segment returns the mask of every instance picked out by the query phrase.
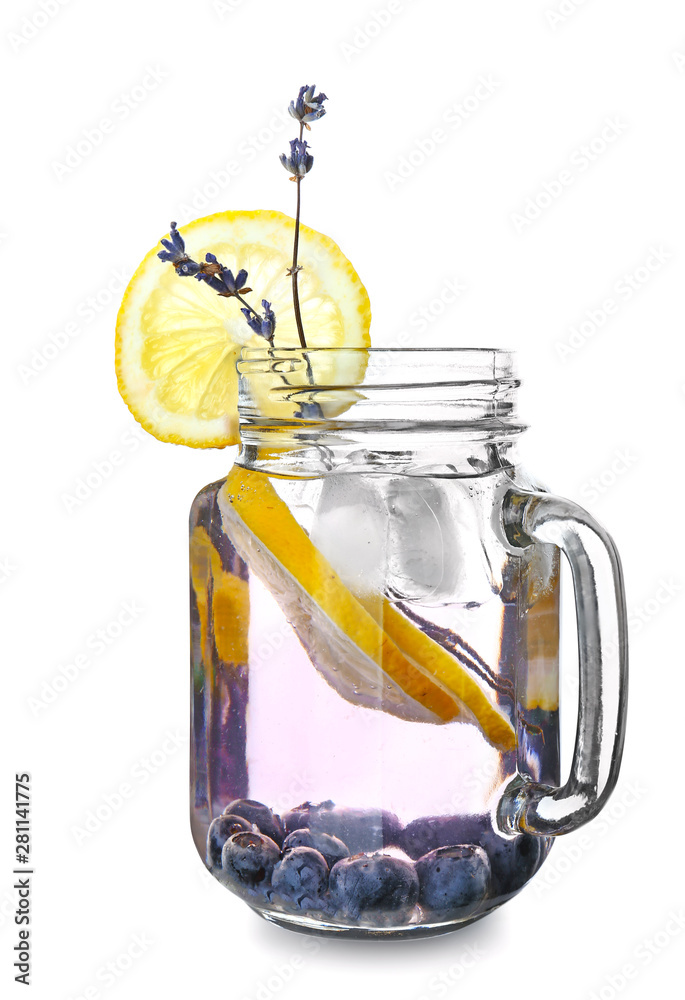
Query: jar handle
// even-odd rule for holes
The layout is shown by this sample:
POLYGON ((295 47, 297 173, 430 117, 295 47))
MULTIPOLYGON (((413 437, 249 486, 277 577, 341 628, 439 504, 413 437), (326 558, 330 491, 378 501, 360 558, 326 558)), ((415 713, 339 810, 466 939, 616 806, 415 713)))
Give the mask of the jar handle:
POLYGON ((509 543, 520 549, 537 542, 557 544, 568 560, 572 573, 577 618, 580 680, 578 719, 574 752, 569 778, 562 788, 537 783, 520 774, 509 784, 500 803, 498 817, 501 828, 510 834, 524 832, 542 836, 553 836, 572 831, 595 817, 610 796, 618 777, 625 736, 628 667, 626 606, 620 559, 612 538, 584 509, 569 501, 545 493, 509 492, 505 498, 503 523, 509 543))

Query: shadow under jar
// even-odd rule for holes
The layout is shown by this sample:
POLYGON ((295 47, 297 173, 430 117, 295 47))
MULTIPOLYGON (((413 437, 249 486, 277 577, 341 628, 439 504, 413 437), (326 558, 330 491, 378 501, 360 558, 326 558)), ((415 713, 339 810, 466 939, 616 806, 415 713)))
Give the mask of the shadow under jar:
POLYGON ((246 350, 239 364, 242 450, 229 476, 199 492, 191 511, 192 747, 191 824, 198 850, 214 876, 269 921, 303 931, 355 936, 417 936, 452 930, 486 914, 518 892, 543 864, 555 836, 578 827, 598 813, 616 782, 623 741, 626 691, 626 623, 620 565, 611 539, 582 508, 548 494, 516 464, 516 381, 510 353, 494 350, 264 350, 246 350), (559 770, 559 552, 569 559, 576 597, 581 691, 576 748, 569 778, 562 787, 559 770))

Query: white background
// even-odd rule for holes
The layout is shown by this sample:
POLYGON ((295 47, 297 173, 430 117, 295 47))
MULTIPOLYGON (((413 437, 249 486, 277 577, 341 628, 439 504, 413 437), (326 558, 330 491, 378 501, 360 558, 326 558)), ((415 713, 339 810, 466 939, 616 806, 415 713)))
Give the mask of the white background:
POLYGON ((3 135, 0 267, 3 279, 3 468, 0 605, 3 618, 2 780, 0 784, 0 975, 14 997, 13 971, 12 790, 15 770, 32 772, 34 801, 33 994, 37 998, 198 996, 245 998, 388 995, 398 999, 547 995, 563 998, 670 995, 683 942, 682 792, 679 786, 683 748, 681 432, 685 401, 683 354, 685 11, 680 0, 540 0, 291 3, 280 0, 9 1, 1 12, 3 135), (116 391, 112 335, 123 283, 169 224, 226 208, 276 208, 292 213, 294 192, 276 158, 294 132, 274 115, 311 80, 328 92, 328 114, 311 136, 318 163, 305 188, 304 222, 333 236, 351 258, 372 295, 374 344, 449 345, 512 347, 520 352, 523 412, 531 427, 521 447, 525 464, 557 491, 585 505, 611 530, 623 554, 631 619, 632 682, 628 740, 620 785, 601 819, 560 841, 536 881, 498 913, 456 934, 423 942, 309 944, 308 939, 268 926, 211 880, 194 853, 187 822, 187 632, 186 515, 196 490, 227 472, 232 455, 163 445, 139 432, 116 391), (113 449, 124 461, 77 505, 66 499, 113 449), (115 621, 126 601, 142 610, 99 655, 88 637, 115 621), (423 333, 415 323, 419 308, 437 310, 449 278, 467 288, 423 333), (132 794, 94 832, 78 837, 88 819, 125 782, 132 794), (83 652, 89 664, 47 705, 54 679, 83 652), (439 127, 444 139, 420 162, 420 145, 439 127), (481 77, 491 81, 488 99, 474 98, 481 77), (136 935, 145 943, 135 961, 126 957, 136 935), (230 159, 239 165, 229 184, 222 172, 230 159), (114 124, 93 148, 100 121, 114 124), (637 289, 628 297, 624 277, 633 273, 637 289))

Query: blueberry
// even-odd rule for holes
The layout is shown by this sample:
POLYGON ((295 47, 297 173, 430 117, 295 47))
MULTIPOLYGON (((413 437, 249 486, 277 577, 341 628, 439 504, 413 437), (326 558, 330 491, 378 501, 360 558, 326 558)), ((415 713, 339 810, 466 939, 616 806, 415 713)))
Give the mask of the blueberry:
POLYGON ((406 854, 415 860, 441 847, 469 844, 479 844, 487 834, 493 832, 489 815, 443 815, 419 818, 408 824, 399 837, 399 845, 406 854))
POLYGON ((526 834, 521 834, 511 841, 499 835, 491 828, 487 836, 483 838, 482 844, 489 857, 491 869, 491 883, 490 896, 495 897, 511 895, 521 889, 529 880, 537 870, 545 856, 546 839, 526 834))
POLYGON ((347 917, 357 919, 378 913, 394 912, 411 909, 417 902, 419 890, 418 876, 412 863, 387 855, 375 855, 360 854, 339 861, 332 869, 330 875, 330 890, 333 903, 347 917))
POLYGON ((283 841, 283 851, 293 848, 304 847, 313 848, 323 856, 329 868, 342 859, 349 856, 349 851, 346 845, 336 837, 319 831, 312 831, 307 827, 293 831, 283 841))
POLYGON ((283 822, 287 835, 296 830, 310 826, 310 817, 314 814, 323 810, 330 810, 334 808, 334 803, 331 799, 318 803, 314 803, 307 801, 297 806, 283 814, 283 822))
POLYGON ((326 894, 328 886, 329 872, 328 864, 320 852, 308 846, 299 846, 288 850, 278 864, 274 868, 271 881, 273 892, 295 907, 302 910, 313 909, 323 909, 326 904, 326 894))
POLYGON ((402 825, 396 815, 386 810, 372 810, 335 808, 329 812, 320 814, 320 822, 315 822, 314 829, 319 829, 342 840, 348 847, 352 854, 375 851, 384 847, 397 845, 402 831, 402 825))
POLYGON ((209 828, 207 842, 207 864, 211 866, 220 866, 223 846, 229 837, 238 832, 252 831, 252 824, 241 816, 223 814, 213 820, 209 828))
POLYGON ((445 846, 434 850, 420 858, 415 864, 420 884, 419 901, 426 909, 438 912, 441 916, 464 917, 471 915, 477 910, 487 895, 490 878, 490 866, 487 854, 482 848, 474 845, 445 846))
POLYGON ((307 827, 313 832, 322 832, 339 839, 345 843, 351 853, 369 852, 398 844, 403 827, 397 816, 386 810, 357 809, 337 807, 330 800, 322 803, 305 803, 285 815, 284 820, 288 833, 300 828, 307 827))
POLYGON ((235 886, 253 888, 257 886, 264 887, 269 885, 272 872, 280 857, 280 850, 273 840, 262 834, 251 832, 238 832, 229 837, 222 848, 222 863, 223 873, 227 880, 235 886))
POLYGON ((276 815, 265 805, 258 801, 250 799, 236 799, 226 807, 223 814, 231 814, 240 816, 252 823, 258 828, 260 832, 271 839, 280 846, 283 840, 284 834, 283 826, 280 816, 276 815))
POLYGON ((519 890, 533 875, 541 863, 543 856, 543 838, 521 835, 512 840, 505 839, 494 829, 489 815, 454 815, 422 817, 410 823, 401 833, 399 845, 409 857, 417 859, 441 847, 464 845, 478 845, 486 851, 490 862, 491 871, 490 894, 492 898, 510 895, 519 890))

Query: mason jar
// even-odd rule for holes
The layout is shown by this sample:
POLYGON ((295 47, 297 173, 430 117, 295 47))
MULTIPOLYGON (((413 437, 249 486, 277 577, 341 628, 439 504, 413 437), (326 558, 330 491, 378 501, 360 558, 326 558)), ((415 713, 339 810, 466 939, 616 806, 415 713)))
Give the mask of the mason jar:
POLYGON ((594 818, 615 786, 623 744, 626 702, 626 614, 619 558, 608 534, 579 506, 551 495, 517 463, 517 381, 511 354, 500 350, 312 350, 245 350, 239 362, 241 449, 229 476, 201 490, 193 504, 190 522, 192 694, 191 826, 199 853, 215 877, 262 916, 280 925, 309 932, 384 937, 442 933, 479 918, 517 893, 539 871, 556 837, 594 818), (562 784, 559 748, 559 553, 570 563, 577 609, 580 691, 577 737, 570 774, 562 784))

